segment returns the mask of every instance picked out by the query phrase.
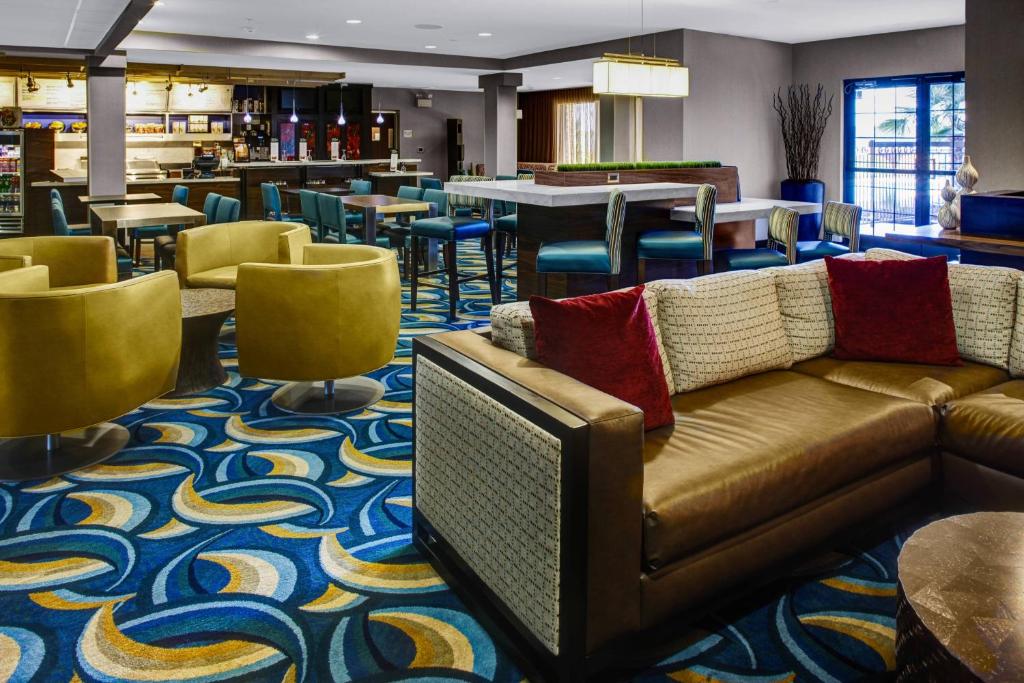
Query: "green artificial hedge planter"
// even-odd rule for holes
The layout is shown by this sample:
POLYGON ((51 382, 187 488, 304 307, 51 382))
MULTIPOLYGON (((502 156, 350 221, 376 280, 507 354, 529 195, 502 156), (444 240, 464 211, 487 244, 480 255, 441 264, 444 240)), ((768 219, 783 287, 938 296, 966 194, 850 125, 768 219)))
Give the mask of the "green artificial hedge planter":
POLYGON ((701 168, 722 168, 721 162, 715 161, 665 161, 663 162, 614 162, 567 164, 559 164, 556 168, 556 172, 606 171, 645 170, 666 169, 701 168))

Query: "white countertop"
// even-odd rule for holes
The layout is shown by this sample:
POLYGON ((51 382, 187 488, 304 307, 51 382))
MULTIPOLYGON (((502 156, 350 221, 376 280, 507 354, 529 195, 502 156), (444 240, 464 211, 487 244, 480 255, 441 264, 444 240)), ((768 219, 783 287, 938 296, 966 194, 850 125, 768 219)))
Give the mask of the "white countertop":
POLYGON ((368 173, 372 177, 421 177, 434 176, 433 172, 425 171, 378 171, 368 173))
POLYGON ((553 208, 607 203, 609 196, 613 190, 618 189, 624 193, 627 201, 649 201, 690 198, 695 197, 699 186, 695 184, 667 183, 619 184, 569 187, 561 186, 538 185, 532 180, 501 180, 503 181, 447 182, 443 186, 447 193, 492 199, 553 208))
MULTIPOLYGON (((773 208, 777 206, 792 209, 802 215, 820 213, 822 209, 821 204, 777 199, 747 198, 738 202, 718 203, 715 210, 715 221, 721 223, 753 220, 768 218, 773 208)), ((672 211, 672 219, 682 221, 693 222, 695 218, 695 207, 691 206, 675 207, 672 211)))
MULTIPOLYGON (((387 159, 336 160, 290 161, 262 162, 230 163, 227 167, 240 169, 251 168, 268 168, 314 166, 342 166, 347 165, 351 166, 366 165, 390 164, 391 160, 387 159)), ((398 159, 399 163, 414 164, 420 163, 422 159, 398 159)))
MULTIPOLYGON (((127 180, 125 184, 129 186, 138 185, 154 185, 166 184, 173 185, 178 184, 187 185, 205 183, 220 183, 227 182, 236 183, 241 181, 238 177, 230 176, 220 176, 213 178, 172 178, 148 180, 127 180)), ((61 181, 34 181, 31 186, 38 188, 83 186, 87 184, 87 179, 79 177, 61 181)))

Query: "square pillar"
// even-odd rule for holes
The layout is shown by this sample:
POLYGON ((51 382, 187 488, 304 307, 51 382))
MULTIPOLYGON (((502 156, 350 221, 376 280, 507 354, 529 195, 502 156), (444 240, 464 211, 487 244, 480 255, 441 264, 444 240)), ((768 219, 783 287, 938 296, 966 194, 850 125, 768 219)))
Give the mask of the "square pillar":
POLYGON ((122 194, 126 192, 126 141, 125 126, 126 104, 126 58, 121 55, 102 58, 91 58, 87 60, 87 104, 88 126, 87 144, 88 164, 88 194, 122 194))
POLYGON ((485 170, 488 176, 507 175, 515 175, 517 168, 517 88, 522 85, 523 77, 521 73, 504 72, 479 76, 479 85, 484 91, 485 152, 484 156, 485 170))

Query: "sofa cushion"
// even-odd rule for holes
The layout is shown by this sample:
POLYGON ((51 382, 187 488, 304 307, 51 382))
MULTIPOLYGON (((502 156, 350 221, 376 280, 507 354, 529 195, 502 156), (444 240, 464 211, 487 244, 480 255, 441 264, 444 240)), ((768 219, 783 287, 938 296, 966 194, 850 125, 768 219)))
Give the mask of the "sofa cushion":
POLYGON ((942 405, 947 402, 994 386, 1008 380, 1008 374, 1003 370, 987 365, 968 362, 961 366, 938 366, 917 364, 864 361, 849 361, 823 357, 795 364, 792 370, 848 386, 915 401, 934 407, 942 405))
POLYGON ((238 265, 230 265, 217 268, 193 274, 188 277, 187 284, 189 288, 209 288, 234 289, 236 284, 238 265))
POLYGON ((790 371, 778 371, 747 377, 725 384, 673 397, 676 425, 647 432, 644 448, 644 549, 646 565, 654 569, 701 548, 769 520, 934 445, 937 415, 923 404, 847 387, 790 371))
POLYGON ((647 288, 658 292, 659 317, 665 351, 671 365, 676 392, 690 391, 755 373, 791 367, 793 357, 783 324, 773 274, 761 271, 741 271, 713 275, 687 280, 664 280, 650 283, 647 288))
POLYGON ((640 408, 644 414, 644 425, 646 430, 674 423, 669 394, 651 320, 642 297, 644 285, 629 290, 609 292, 565 299, 558 301, 538 296, 530 297, 530 305, 534 318, 538 359, 542 364, 640 408))
POLYGON ((1024 377, 1024 281, 1019 281, 1018 286, 1018 295, 1014 329, 1012 337, 1011 349, 1009 362, 1011 374, 1015 377, 1024 377))
MULTIPOLYGON (((524 301, 495 306, 491 310, 491 339, 494 344, 502 348, 516 353, 532 360, 537 360, 534 323, 529 303, 524 301)), ((656 341, 661 359, 669 392, 674 392, 674 383, 669 362, 664 348, 659 317, 658 294, 648 285, 643 292, 644 299, 655 333, 656 341)))
MULTIPOLYGON (((1015 323, 1020 271, 1009 268, 961 264, 950 264, 948 272, 959 351, 962 358, 1007 369, 1015 323)), ((922 257, 887 249, 870 249, 865 256, 870 260, 910 260, 922 257)), ((1024 347, 1021 348, 1022 366, 1024 366, 1024 347)))
POLYGON ((774 275, 784 327, 796 362, 830 353, 834 345, 834 325, 827 271, 823 259, 808 263, 765 270, 774 275))
POLYGON ((944 408, 939 440, 944 448, 976 462, 1019 477, 1024 477, 1024 380, 1015 380, 950 403, 944 408))

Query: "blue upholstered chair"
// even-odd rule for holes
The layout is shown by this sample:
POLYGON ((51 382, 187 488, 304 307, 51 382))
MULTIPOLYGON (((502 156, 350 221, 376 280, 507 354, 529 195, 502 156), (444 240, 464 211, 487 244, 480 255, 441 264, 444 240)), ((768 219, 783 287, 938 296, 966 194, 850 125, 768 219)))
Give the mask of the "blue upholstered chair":
POLYGON ((350 182, 350 190, 352 195, 370 195, 372 192, 372 184, 370 180, 355 179, 350 182))
MULTIPOLYGON (((317 200, 321 230, 321 241, 330 243, 355 244, 362 244, 363 240, 348 232, 347 226, 348 222, 344 209, 344 205, 340 197, 323 193, 317 193, 317 200)), ((387 248, 391 246, 390 238, 384 234, 378 234, 376 241, 376 246, 387 248)))
MULTIPOLYGON (((397 216, 395 220, 379 225, 379 229, 391 239, 390 247, 398 249, 400 261, 403 265, 403 276, 408 277, 411 269, 410 253, 408 247, 410 242, 411 226, 412 221, 428 217, 420 212, 415 214, 405 214, 397 216)), ((412 201, 422 201, 425 189, 419 187, 402 185, 398 189, 396 197, 412 201)))
POLYGON ((207 224, 212 224, 216 222, 216 215, 217 207, 223 195, 211 192, 206 195, 204 202, 203 211, 205 215, 207 224))
POLYGON ((443 184, 441 180, 436 178, 429 177, 425 177, 420 179, 420 187, 425 190, 430 189, 439 190, 443 190, 443 184))
POLYGON ((645 268, 646 261, 654 259, 695 262, 698 274, 705 274, 713 270, 715 212, 717 196, 717 188, 710 184, 704 184, 699 187, 695 204, 695 230, 654 230, 641 233, 637 240, 637 266, 638 282, 642 283, 646 281, 645 268))
POLYGON ((299 191, 299 195, 302 220, 311 230, 314 237, 318 241, 322 241, 320 213, 319 206, 317 198, 320 193, 310 190, 303 189, 299 191))
MULTIPOLYGON (((422 201, 437 204, 437 217, 415 220, 411 225, 411 297, 410 306, 412 311, 416 311, 419 286, 447 288, 449 300, 449 320, 455 320, 459 295, 459 286, 465 282, 485 278, 490 286, 492 302, 495 302, 495 283, 492 239, 490 221, 479 218, 455 215, 459 207, 483 207, 485 215, 490 215, 490 200, 447 194, 441 190, 425 190, 422 201), (483 241, 486 265, 486 274, 462 275, 458 272, 457 255, 457 242, 474 239, 483 241), (422 239, 435 239, 441 241, 444 255, 444 268, 432 271, 420 272, 421 244, 422 239), (419 280, 419 277, 446 274, 447 284, 419 280)), ((485 177, 476 177, 477 180, 491 180, 485 177)))
POLYGON ((774 207, 769 217, 768 234, 768 243, 766 248, 745 249, 730 249, 720 250, 715 253, 715 271, 750 270, 778 266, 793 265, 796 261, 796 244, 799 222, 799 213, 793 210, 781 207, 774 207))
POLYGON ((264 220, 288 222, 304 222, 301 216, 291 216, 283 212, 280 192, 278 186, 272 183, 261 183, 261 190, 263 205, 263 216, 264 220))
POLYGON ((578 240, 542 243, 538 251, 536 263, 536 271, 539 276, 539 294, 546 296, 547 290, 547 282, 549 274, 602 274, 608 276, 608 290, 617 289, 621 265, 621 244, 626 212, 626 199, 621 190, 615 189, 610 194, 607 208, 605 226, 605 236, 603 240, 578 240))
POLYGON ((58 193, 57 198, 53 198, 53 193, 57 190, 51 190, 51 212, 53 232, 55 236, 83 236, 92 234, 90 227, 71 227, 68 223, 62 200, 60 199, 58 193))
MULTIPOLYGON (((144 241, 154 241, 154 254, 158 271, 160 258, 157 253, 156 238, 169 235, 169 229, 167 225, 156 225, 136 228, 131 231, 131 245, 133 257, 133 261, 137 266, 141 261, 141 246, 144 241)), ((175 185, 172 191, 171 201, 187 207, 189 193, 189 187, 181 185, 175 185)))
POLYGON ((837 202, 828 202, 824 207, 820 240, 796 242, 797 262, 805 262, 820 259, 826 256, 839 256, 843 254, 859 251, 859 233, 862 208, 856 205, 837 202), (846 243, 836 242, 837 236, 846 243))
POLYGON ((214 223, 231 223, 239 221, 241 204, 239 200, 234 198, 222 196, 217 205, 214 223))

